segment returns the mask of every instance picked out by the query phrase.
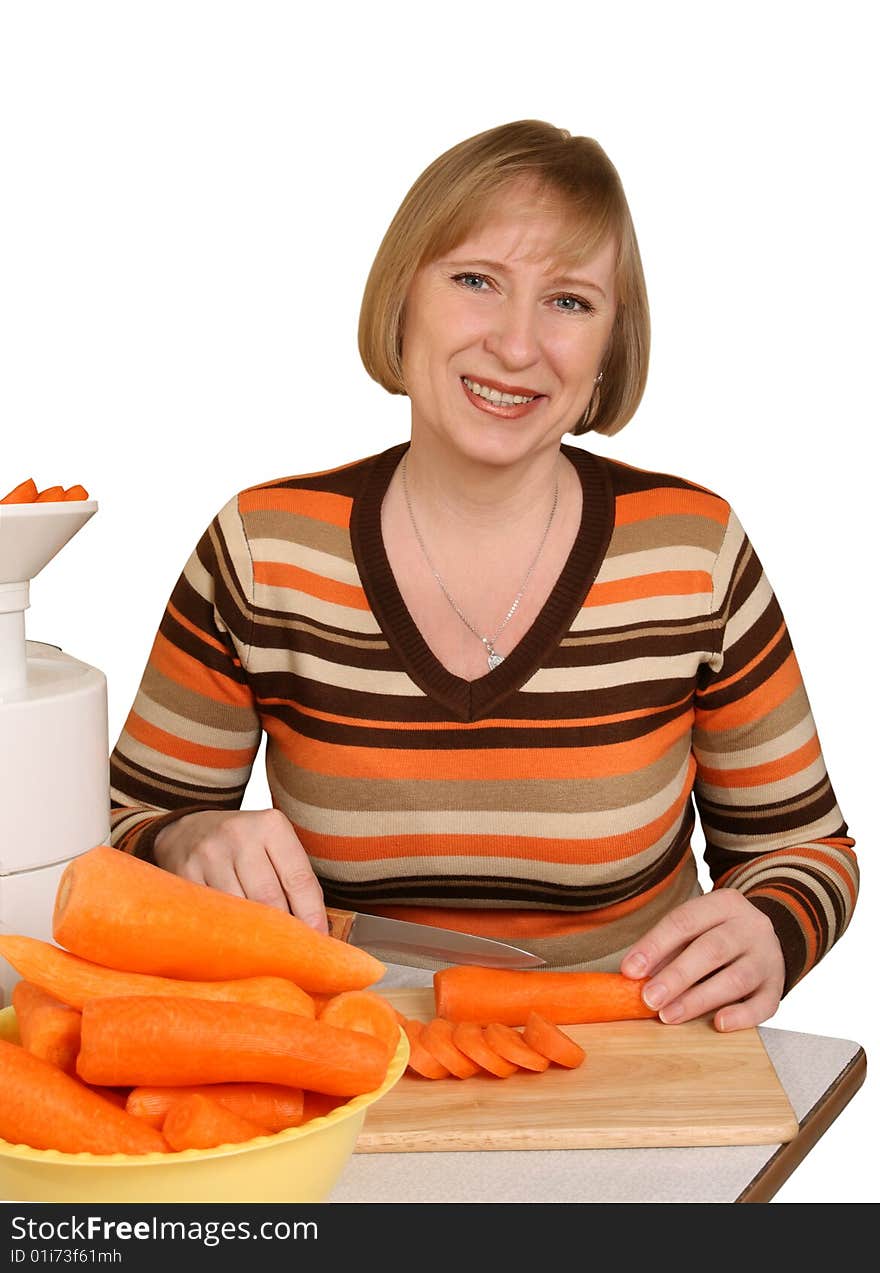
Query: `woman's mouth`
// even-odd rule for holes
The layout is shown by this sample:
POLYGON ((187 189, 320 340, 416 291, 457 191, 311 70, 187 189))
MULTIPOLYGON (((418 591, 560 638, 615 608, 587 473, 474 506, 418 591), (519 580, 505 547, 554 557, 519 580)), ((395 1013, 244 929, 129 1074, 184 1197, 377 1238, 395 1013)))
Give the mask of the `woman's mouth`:
POLYGON ((488 385, 464 375, 460 379, 467 397, 476 408, 493 416, 512 419, 522 417, 544 399, 545 395, 534 393, 516 387, 515 391, 503 390, 493 385, 488 385))

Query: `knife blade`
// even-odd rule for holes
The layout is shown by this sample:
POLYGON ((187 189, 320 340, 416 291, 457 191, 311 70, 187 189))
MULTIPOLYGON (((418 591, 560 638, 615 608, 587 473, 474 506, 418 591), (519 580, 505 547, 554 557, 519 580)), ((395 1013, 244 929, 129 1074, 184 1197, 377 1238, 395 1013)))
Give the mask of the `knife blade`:
POLYGON ((330 935, 366 950, 380 959, 406 965, 408 956, 426 957, 450 964, 469 964, 492 968, 522 969, 543 967, 546 963, 541 957, 504 942, 454 930, 328 907, 327 912, 330 935))

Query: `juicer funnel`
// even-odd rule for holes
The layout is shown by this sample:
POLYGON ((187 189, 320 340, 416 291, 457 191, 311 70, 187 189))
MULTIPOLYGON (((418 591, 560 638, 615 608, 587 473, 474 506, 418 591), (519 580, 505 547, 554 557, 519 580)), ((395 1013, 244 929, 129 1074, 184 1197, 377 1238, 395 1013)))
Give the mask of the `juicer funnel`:
POLYGON ((0 505, 0 699, 20 692, 27 683, 27 671, 24 611, 29 606, 29 583, 97 511, 97 500, 0 505))

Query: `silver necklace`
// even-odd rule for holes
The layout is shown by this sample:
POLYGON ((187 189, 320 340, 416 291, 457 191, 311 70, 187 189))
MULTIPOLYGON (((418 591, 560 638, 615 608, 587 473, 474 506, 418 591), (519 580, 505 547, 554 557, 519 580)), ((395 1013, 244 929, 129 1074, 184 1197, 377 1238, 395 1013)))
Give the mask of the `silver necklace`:
POLYGON ((491 637, 482 635, 466 617, 447 589, 441 577, 432 563, 415 520, 410 499, 407 478, 407 466, 408 452, 406 452, 401 466, 401 470, 404 493, 410 519, 415 535, 429 568, 447 600, 460 619, 483 644, 487 653, 489 671, 493 670, 504 661, 504 656, 495 651, 495 643, 517 609, 546 542, 557 508, 559 493, 559 482, 557 474, 552 509, 541 542, 516 596, 504 619, 491 637))

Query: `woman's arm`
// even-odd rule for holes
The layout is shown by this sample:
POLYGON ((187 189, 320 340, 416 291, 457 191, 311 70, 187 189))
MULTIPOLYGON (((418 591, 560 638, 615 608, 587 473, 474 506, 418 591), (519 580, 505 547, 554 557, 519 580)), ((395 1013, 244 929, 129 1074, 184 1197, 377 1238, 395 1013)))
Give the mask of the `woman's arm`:
POLYGON ((736 516, 732 513, 714 571, 715 652, 704 668, 696 695, 692 748, 696 766, 694 793, 706 840, 706 856, 714 891, 674 910, 632 947, 621 968, 629 974, 653 977, 645 994, 662 985, 663 1017, 682 1020, 722 1007, 715 1024, 738 1029, 771 1017, 781 997, 813 967, 845 930, 855 905, 859 873, 850 838, 827 774, 812 714, 783 615, 758 559, 736 516))

